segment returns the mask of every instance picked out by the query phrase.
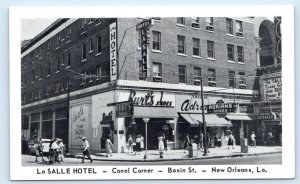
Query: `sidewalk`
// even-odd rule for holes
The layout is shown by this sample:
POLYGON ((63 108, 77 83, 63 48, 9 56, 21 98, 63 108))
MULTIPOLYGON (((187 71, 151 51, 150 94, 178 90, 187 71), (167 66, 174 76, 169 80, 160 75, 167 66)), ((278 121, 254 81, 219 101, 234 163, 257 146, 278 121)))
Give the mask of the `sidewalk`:
MULTIPOLYGON (((104 161, 121 161, 140 162, 144 162, 167 161, 185 160, 200 159, 211 159, 216 158, 235 157, 252 156, 268 154, 282 153, 282 146, 258 146, 254 148, 249 146, 248 153, 241 153, 241 147, 236 145, 234 149, 225 147, 217 148, 209 148, 209 152, 207 156, 203 156, 203 149, 200 154, 198 150, 194 150, 194 157, 189 157, 187 151, 182 150, 174 150, 164 151, 163 158, 159 158, 159 150, 151 150, 147 152, 147 159, 144 159, 145 151, 138 154, 132 153, 113 153, 113 157, 106 157, 106 153, 99 153, 90 156, 95 160, 104 161)), ((82 153, 69 153, 65 156, 70 157, 81 158, 82 153)))

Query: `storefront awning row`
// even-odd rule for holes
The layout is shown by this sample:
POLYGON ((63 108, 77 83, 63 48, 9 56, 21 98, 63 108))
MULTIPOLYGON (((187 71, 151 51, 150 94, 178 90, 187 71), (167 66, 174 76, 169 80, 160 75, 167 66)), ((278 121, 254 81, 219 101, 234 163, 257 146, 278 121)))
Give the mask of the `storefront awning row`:
POLYGON ((178 117, 178 115, 174 108, 168 107, 151 107, 135 106, 134 109, 133 117, 136 118, 174 118, 178 117))
POLYGON ((237 120, 250 121, 255 119, 253 116, 249 115, 234 114, 227 114, 225 118, 229 120, 237 120))
MULTIPOLYGON (((206 126, 209 127, 228 127, 233 125, 225 119, 225 118, 217 116, 216 114, 206 114, 205 116, 206 126)), ((180 113, 180 116, 185 119, 185 120, 191 124, 191 126, 198 126, 200 122, 202 125, 203 121, 202 118, 202 114, 196 114, 184 113, 180 113)))

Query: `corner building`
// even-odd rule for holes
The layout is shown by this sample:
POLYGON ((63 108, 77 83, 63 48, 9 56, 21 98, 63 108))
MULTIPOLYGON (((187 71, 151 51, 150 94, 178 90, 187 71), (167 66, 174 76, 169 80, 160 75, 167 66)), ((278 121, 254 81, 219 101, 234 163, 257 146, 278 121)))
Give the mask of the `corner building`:
MULTIPOLYGON (((240 138, 247 137, 250 131, 256 129, 256 121, 253 117, 256 109, 251 102, 257 98, 259 85, 254 76, 257 65, 256 47, 254 37, 254 23, 251 18, 215 17, 160 17, 154 17, 152 26, 148 30, 147 58, 145 67, 141 53, 144 48, 143 36, 136 26, 148 18, 119 18, 59 19, 30 41, 22 46, 22 135, 29 139, 61 137, 67 145, 70 152, 78 152, 82 146, 81 137, 85 136, 90 142, 92 152, 104 152, 105 140, 109 135, 114 143, 114 152, 126 152, 128 148, 127 140, 130 134, 135 139, 139 134, 145 137, 148 149, 158 149, 158 136, 164 134, 168 141, 167 145, 169 149, 182 149, 184 145, 184 139, 187 134, 195 141, 199 133, 199 127, 203 130, 201 99, 201 79, 203 83, 204 107, 207 131, 211 140, 217 135, 221 145, 226 145, 226 136, 231 130, 234 134, 238 145, 240 138), (147 77, 142 76, 147 72, 147 77)), ((214 146, 212 141, 209 146, 214 146)))

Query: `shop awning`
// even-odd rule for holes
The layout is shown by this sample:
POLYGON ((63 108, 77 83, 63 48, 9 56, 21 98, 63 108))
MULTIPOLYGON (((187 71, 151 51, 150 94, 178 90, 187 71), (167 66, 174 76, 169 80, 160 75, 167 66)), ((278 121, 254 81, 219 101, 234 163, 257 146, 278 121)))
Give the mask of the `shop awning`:
MULTIPOLYGON (((225 119, 225 118, 217 116, 216 114, 206 114, 205 116, 206 126, 209 127, 225 127, 232 126, 232 124, 225 119)), ((201 114, 191 114, 187 113, 185 114, 181 113, 180 116, 182 117, 193 126, 198 125, 203 123, 202 116, 201 114)))
POLYGON ((178 117, 178 115, 174 108, 168 107, 151 107, 135 106, 134 109, 133 117, 136 118, 174 118, 178 117))
POLYGON ((250 115, 246 115, 245 113, 245 115, 237 114, 227 114, 225 118, 229 120, 242 120, 247 121, 254 120, 254 117, 250 115))

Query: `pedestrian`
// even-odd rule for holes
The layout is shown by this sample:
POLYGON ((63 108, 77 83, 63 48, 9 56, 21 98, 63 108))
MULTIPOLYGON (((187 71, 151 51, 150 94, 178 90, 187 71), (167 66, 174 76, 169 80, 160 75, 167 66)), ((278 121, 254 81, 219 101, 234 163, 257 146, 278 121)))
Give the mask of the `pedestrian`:
POLYGON ((190 141, 189 134, 186 134, 186 136, 184 144, 184 148, 185 152, 184 150, 185 153, 188 148, 188 146, 192 143, 190 141))
POLYGON ((251 136, 251 147, 254 146, 252 147, 256 147, 256 137, 254 131, 252 131, 251 136))
POLYGON ((144 138, 141 134, 141 151, 145 150, 144 149, 144 138))
POLYGON ((59 139, 58 144, 59 153, 58 154, 58 159, 60 162, 64 162, 64 145, 62 139, 59 139))
POLYGON ((234 148, 234 137, 231 131, 229 136, 228 143, 228 149, 229 149, 231 145, 233 150, 234 148))
POLYGON ((37 143, 36 156, 35 162, 38 162, 38 157, 41 156, 42 158, 43 163, 45 161, 43 157, 42 145, 42 141, 41 140, 43 139, 40 138, 37 143))
POLYGON ((214 145, 220 148, 221 147, 221 143, 220 143, 218 134, 216 133, 214 137, 214 145))
POLYGON ((60 161, 58 159, 58 153, 59 151, 58 146, 58 142, 57 138, 54 138, 50 148, 50 155, 49 164, 56 162, 60 163, 60 161))
POLYGON ((163 135, 162 135, 158 137, 158 147, 160 155, 160 158, 163 158, 164 142, 163 141, 163 135))
POLYGON ((108 157, 108 155, 112 156, 112 147, 113 145, 111 141, 109 135, 106 140, 105 146, 106 152, 106 157, 108 157))
POLYGON ((270 130, 267 135, 267 141, 269 145, 272 145, 273 143, 273 135, 271 130, 270 130))
POLYGON ((82 137, 83 145, 83 150, 82 159, 82 163, 84 163, 85 156, 87 156, 87 157, 90 161, 91 164, 93 161, 93 160, 90 155, 89 150, 89 142, 88 142, 86 137, 82 137))
POLYGON ((199 143, 199 148, 200 150, 203 149, 203 134, 204 133, 200 132, 199 143))
POLYGON ((163 138, 164 148, 166 152, 167 150, 167 140, 165 134, 163 134, 163 138))
POLYGON ((130 133, 128 140, 128 153, 132 153, 133 151, 133 140, 131 135, 130 133))
POLYGON ((136 155, 137 153, 140 154, 139 152, 141 151, 141 138, 139 134, 136 139, 136 155))

